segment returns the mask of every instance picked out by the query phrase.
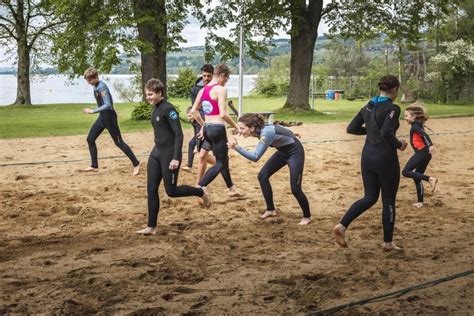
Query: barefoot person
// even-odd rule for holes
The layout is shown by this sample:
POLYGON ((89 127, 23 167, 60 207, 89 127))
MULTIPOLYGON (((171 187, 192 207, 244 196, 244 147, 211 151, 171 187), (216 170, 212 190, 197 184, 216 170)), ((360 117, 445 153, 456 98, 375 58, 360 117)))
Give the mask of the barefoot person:
POLYGON ((429 136, 424 129, 424 124, 428 119, 427 113, 423 106, 417 104, 413 104, 405 109, 404 116, 407 123, 411 124, 410 135, 410 143, 415 153, 408 161, 402 172, 402 176, 414 179, 418 198, 417 203, 413 204, 417 209, 423 206, 424 192, 422 181, 428 181, 433 193, 437 184, 437 178, 425 175, 423 175, 434 153, 435 149, 429 136))
POLYGON ((277 150, 268 160, 262 168, 258 175, 260 186, 266 202, 267 209, 261 217, 263 219, 272 216, 276 216, 276 211, 273 200, 273 193, 269 178, 284 166, 288 165, 290 173, 290 180, 291 190, 298 202, 303 212, 303 217, 298 225, 305 225, 311 222, 311 215, 308 200, 301 188, 305 156, 304 149, 302 145, 293 132, 278 125, 265 125, 264 118, 259 114, 248 113, 241 116, 238 121, 239 132, 245 138, 252 136, 260 139, 260 140, 254 152, 250 152, 239 146, 235 139, 228 143, 228 147, 235 150, 246 158, 255 162, 259 160, 269 147, 275 147, 277 150))
POLYGON ((203 141, 203 144, 207 142, 211 145, 216 161, 215 165, 208 170, 199 182, 199 187, 205 187, 214 180, 217 175, 221 173, 228 188, 230 196, 240 196, 240 194, 236 189, 231 179, 229 168, 229 164, 226 129, 226 122, 237 130, 237 126, 226 110, 226 105, 227 91, 225 85, 229 79, 230 73, 229 67, 222 63, 215 69, 212 81, 202 89, 199 92, 191 112, 202 127, 199 136, 203 141), (206 119, 204 121, 198 111, 202 108, 206 119))
POLYGON ((154 131, 155 146, 150 154, 147 167, 148 220, 148 224, 146 228, 136 232, 141 234, 150 235, 156 234, 157 228, 157 220, 160 206, 159 201, 158 189, 162 179, 164 182, 165 190, 168 196, 175 197, 196 196, 202 198, 202 204, 206 207, 210 207, 210 200, 208 195, 203 189, 185 185, 177 186, 179 170, 179 166, 182 158, 182 153, 183 135, 178 114, 172 104, 166 101, 164 97, 164 85, 157 79, 150 79, 145 86, 145 91, 147 100, 153 107, 151 121, 154 131))
POLYGON ((392 241, 396 213, 395 208, 396 196, 398 189, 400 177, 400 167, 396 149, 403 151, 407 146, 406 141, 397 139, 396 132, 399 126, 400 107, 393 103, 398 94, 400 84, 397 78, 391 75, 386 75, 380 79, 378 86, 380 90, 380 96, 375 97, 358 112, 347 128, 348 133, 356 135, 367 135, 361 158, 361 171, 364 187, 364 197, 353 204, 346 213, 339 223, 335 226, 334 231, 336 242, 343 247, 348 247, 345 238, 345 232, 351 222, 376 203, 381 190, 383 202, 382 218, 384 237, 384 250, 399 249, 392 241))
POLYGON ((107 129, 115 144, 118 147, 125 153, 132 163, 133 167, 132 175, 136 176, 139 172, 140 164, 130 147, 126 144, 122 138, 117 119, 117 115, 114 109, 112 97, 107 86, 103 81, 99 80, 99 75, 97 70, 91 67, 84 72, 84 77, 87 82, 94 87, 94 95, 96 99, 98 107, 94 109, 86 108, 82 109, 84 113, 89 114, 99 113, 99 116, 91 128, 88 135, 87 140, 92 161, 91 166, 80 171, 87 172, 98 172, 98 164, 96 140, 105 129, 107 129))

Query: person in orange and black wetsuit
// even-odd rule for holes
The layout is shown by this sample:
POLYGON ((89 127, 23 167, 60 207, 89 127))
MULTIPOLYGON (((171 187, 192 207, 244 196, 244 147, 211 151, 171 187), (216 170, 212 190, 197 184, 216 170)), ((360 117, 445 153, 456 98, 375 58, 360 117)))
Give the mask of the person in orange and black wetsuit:
POLYGON ((422 181, 426 181, 430 184, 432 193, 435 189, 438 181, 436 178, 425 175, 424 173, 434 153, 435 149, 429 136, 424 129, 424 124, 428 118, 426 111, 423 107, 417 104, 413 104, 405 109, 404 117, 407 123, 411 124, 410 135, 410 143, 415 152, 413 156, 409 160, 401 173, 405 177, 412 178, 415 182, 418 200, 417 203, 413 204, 417 209, 423 206, 424 190, 422 181))

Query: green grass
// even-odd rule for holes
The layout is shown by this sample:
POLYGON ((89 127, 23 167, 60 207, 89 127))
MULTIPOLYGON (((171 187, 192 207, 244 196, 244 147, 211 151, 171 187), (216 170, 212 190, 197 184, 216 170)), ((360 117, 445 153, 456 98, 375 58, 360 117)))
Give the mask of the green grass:
MULTIPOLYGON (((96 107, 91 104, 57 104, 55 105, 43 105, 27 107, 21 106, 12 106, 0 107, 0 139, 13 138, 72 135, 87 135, 90 127, 98 115, 86 115, 82 113, 82 107, 96 107)), ((244 98, 243 112, 255 112, 276 111, 275 120, 292 121, 301 121, 305 123, 318 123, 344 121, 349 121, 360 108, 366 104, 367 100, 348 101, 344 100, 338 101, 331 101, 316 99, 315 106, 316 110, 324 114, 288 113, 277 111, 284 105, 285 97, 271 98, 253 96, 244 98)), ((128 103, 115 104, 116 109, 119 113, 119 119, 122 132, 142 131, 151 129, 150 121, 137 122, 130 119, 134 104, 128 103)), ((474 116, 474 104, 462 105, 449 105, 425 104, 431 117, 464 116, 474 116)), ((186 99, 171 99, 170 101, 184 112, 191 102, 186 99)), ((189 124, 183 124, 183 128, 190 128, 189 124)), ((237 108, 237 99, 232 99, 237 108)))

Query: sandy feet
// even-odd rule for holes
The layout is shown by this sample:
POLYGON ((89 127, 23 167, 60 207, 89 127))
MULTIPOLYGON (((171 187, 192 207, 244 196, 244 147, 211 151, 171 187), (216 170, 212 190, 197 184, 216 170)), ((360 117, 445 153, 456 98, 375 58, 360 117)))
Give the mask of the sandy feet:
POLYGON ((137 231, 136 232, 136 233, 145 235, 146 236, 152 235, 156 235, 157 229, 157 227, 147 227, 147 228, 137 231))
POLYGON ((260 219, 265 219, 269 217, 273 217, 277 216, 277 214, 276 210, 272 211, 265 211, 260 217, 260 219))
POLYGON ((243 194, 238 191, 235 187, 234 185, 233 187, 229 188, 229 192, 228 193, 229 197, 243 197, 243 194))
POLYGON ((413 206, 416 208, 420 208, 424 205, 423 204, 422 202, 416 202, 418 203, 414 203, 413 206))
POLYGON ((192 168, 188 166, 184 165, 186 166, 182 166, 181 169, 187 172, 191 172, 192 168))
POLYGON ((211 205, 212 204, 210 196, 206 190, 204 189, 206 188, 202 188, 204 192, 203 196, 200 198, 202 201, 202 205, 201 203, 199 204, 206 208, 209 208, 211 205))
POLYGON ((383 245, 383 249, 388 252, 389 251, 396 250, 400 250, 403 248, 399 247, 392 242, 385 242, 383 245))
POLYGON ((430 177, 429 179, 429 183, 431 188, 431 192, 435 192, 438 181, 438 179, 433 177, 430 177))
POLYGON ((333 231, 336 243, 340 246, 345 248, 348 247, 348 246, 345 240, 345 232, 346 228, 341 224, 339 223, 334 227, 333 231))
POLYGON ((311 223, 312 219, 311 217, 307 218, 303 217, 299 223, 297 224, 300 225, 306 225, 310 223, 311 223))
POLYGON ((87 173, 91 172, 96 173, 100 170, 98 168, 88 167, 84 169, 79 169, 78 171, 83 173, 87 173))

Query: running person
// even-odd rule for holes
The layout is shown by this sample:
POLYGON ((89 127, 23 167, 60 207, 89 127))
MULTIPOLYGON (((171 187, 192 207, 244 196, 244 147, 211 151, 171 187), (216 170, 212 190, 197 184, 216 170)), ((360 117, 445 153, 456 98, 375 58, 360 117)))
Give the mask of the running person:
POLYGON ((424 129, 424 123, 429 119, 425 109, 421 105, 413 104, 405 109, 404 116, 407 123, 411 124, 410 135, 410 144, 414 150, 414 154, 408 161, 402 172, 402 175, 413 179, 415 183, 417 194, 417 203, 413 204, 417 209, 423 206, 424 192, 422 181, 426 181, 430 184, 432 193, 435 189, 438 181, 436 178, 425 175, 423 175, 434 153, 435 149, 429 136, 424 129))
POLYGON ((216 161, 215 165, 209 169, 199 181, 199 187, 205 187, 214 180, 217 175, 221 173, 228 188, 230 196, 240 196, 240 194, 236 189, 231 179, 229 168, 228 148, 227 145, 226 122, 237 130, 238 126, 232 119, 226 110, 226 105, 227 91, 225 85, 229 79, 230 75, 230 69, 224 64, 220 64, 215 69, 213 78, 210 83, 200 90, 191 111, 195 118, 202 127, 198 135, 203 141, 211 144, 216 161), (205 123, 199 113, 202 107, 205 117, 205 123))
POLYGON ((96 140, 105 129, 107 129, 115 144, 118 147, 124 152, 131 161, 133 166, 133 171, 132 175, 138 175, 140 167, 140 163, 129 146, 123 141, 118 124, 117 117, 113 104, 113 99, 107 86, 103 81, 99 80, 99 75, 97 70, 91 67, 86 70, 84 74, 84 77, 87 82, 94 87, 94 94, 98 107, 94 109, 86 108, 82 109, 84 113, 89 114, 99 113, 99 116, 90 129, 87 139, 92 162, 90 167, 80 170, 84 172, 98 172, 98 164, 96 140))
POLYGON ((168 196, 175 197, 196 196, 202 198, 202 204, 206 207, 210 207, 210 200, 208 195, 203 189, 185 185, 177 186, 179 170, 179 166, 182 158, 182 153, 183 135, 178 114, 173 105, 164 99, 164 85, 157 79, 150 79, 145 86, 145 91, 147 100, 153 107, 151 118, 151 122, 154 130, 154 137, 155 145, 149 157, 147 168, 148 221, 147 228, 136 232, 145 235, 155 235, 157 230, 157 221, 160 205, 159 200, 158 189, 162 179, 164 182, 165 190, 168 196))
MULTIPOLYGON (((201 129, 201 125, 196 121, 191 113, 192 106, 187 109, 186 113, 191 124, 194 132, 194 136, 190 140, 188 144, 188 160, 186 165, 181 167, 184 171, 191 171, 195 154, 200 152, 201 145, 201 141, 197 135, 201 129)), ((208 155, 207 158, 211 160, 210 164, 215 164, 215 160, 211 159, 214 157, 208 155)), ((206 165, 206 160, 204 166, 204 169, 206 165)), ((206 153, 209 151, 205 151, 206 153)))
POLYGON ((298 135, 289 130, 277 125, 265 125, 264 119, 261 115, 248 113, 241 116, 238 121, 239 133, 246 138, 250 136, 258 137, 260 140, 254 152, 250 152, 239 146, 236 139, 228 143, 228 147, 235 150, 246 158, 255 162, 259 160, 269 147, 275 147, 277 150, 268 160, 262 168, 258 175, 260 186, 266 203, 267 209, 261 216, 262 219, 272 216, 276 216, 276 210, 274 205, 272 187, 268 179, 284 166, 288 165, 290 172, 290 182, 292 194, 295 196, 303 212, 303 217, 298 225, 305 225, 311 222, 311 216, 308 199, 303 192, 301 187, 304 165, 304 161, 305 155, 303 146, 297 138, 298 135))
POLYGON ((375 97, 358 112, 347 128, 348 133, 356 135, 366 135, 366 140, 363 148, 361 160, 361 170, 364 186, 364 197, 353 204, 333 230, 335 235, 336 242, 343 247, 348 247, 345 238, 345 232, 351 222, 376 203, 381 190, 383 202, 382 218, 384 237, 384 250, 400 249, 392 241, 396 213, 395 208, 396 196, 398 189, 400 177, 400 167, 396 149, 403 151, 408 146, 405 140, 400 141, 396 136, 396 132, 399 126, 400 107, 393 103, 398 94, 400 84, 397 78, 391 75, 386 75, 380 79, 378 86, 380 90, 380 96, 375 97))

